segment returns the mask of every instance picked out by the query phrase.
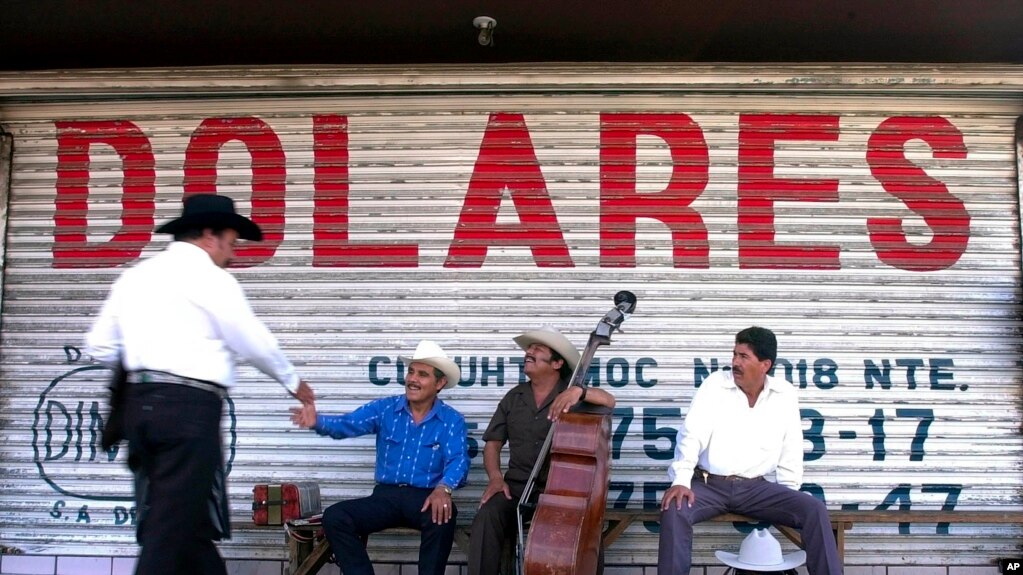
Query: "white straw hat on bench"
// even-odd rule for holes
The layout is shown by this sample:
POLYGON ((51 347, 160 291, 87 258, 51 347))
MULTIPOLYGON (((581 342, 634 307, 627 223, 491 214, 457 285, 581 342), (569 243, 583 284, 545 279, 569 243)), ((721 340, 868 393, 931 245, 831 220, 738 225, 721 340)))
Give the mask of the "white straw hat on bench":
POLYGON ((738 554, 719 550, 715 552, 716 557, 725 564, 734 568, 755 571, 783 571, 800 566, 806 561, 806 552, 802 550, 783 555, 778 541, 765 529, 755 529, 742 541, 738 554))

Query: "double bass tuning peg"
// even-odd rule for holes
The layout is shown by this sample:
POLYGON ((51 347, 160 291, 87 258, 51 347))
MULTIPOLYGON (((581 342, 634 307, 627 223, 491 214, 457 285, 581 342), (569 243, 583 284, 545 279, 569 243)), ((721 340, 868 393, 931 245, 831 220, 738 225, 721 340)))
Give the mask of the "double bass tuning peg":
POLYGON ((617 308, 624 314, 631 314, 635 309, 637 299, 635 295, 629 291, 623 290, 616 293, 613 300, 616 308, 617 308))

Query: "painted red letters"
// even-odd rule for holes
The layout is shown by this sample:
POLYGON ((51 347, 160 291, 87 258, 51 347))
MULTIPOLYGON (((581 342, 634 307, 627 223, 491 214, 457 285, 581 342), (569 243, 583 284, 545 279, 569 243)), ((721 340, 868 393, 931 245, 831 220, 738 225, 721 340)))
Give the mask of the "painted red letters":
POLYGON ((418 267, 418 245, 413 243, 397 243, 355 244, 349 241, 349 212, 348 145, 347 117, 336 115, 318 115, 313 118, 314 181, 313 242, 313 267, 418 267))
POLYGON ((640 217, 656 219, 667 225, 671 232, 673 265, 677 268, 709 268, 709 250, 707 230, 699 213, 689 206, 707 186, 709 161, 707 145, 700 127, 685 114, 602 114, 600 140, 600 260, 601 267, 636 267, 636 220, 640 217), (658 136, 668 144, 672 161, 672 174, 665 190, 655 193, 636 193, 636 139, 640 134, 658 136))
POLYGON ((126 120, 109 121, 60 121, 55 123, 57 131, 57 172, 54 222, 53 267, 61 268, 113 267, 136 259, 150 239, 154 224, 155 198, 155 159, 148 139, 136 125, 126 120), (89 208, 90 149, 93 144, 109 145, 121 158, 122 184, 120 226, 109 242, 87 242, 87 215, 89 208))
MULTIPOLYGON (((600 266, 605 267, 636 267, 636 226, 639 217, 661 221, 671 233, 673 267, 706 269, 709 265, 708 232, 702 216, 692 205, 708 186, 709 150, 701 128, 686 114, 605 113, 600 115, 600 266), (664 191, 637 192, 637 137, 654 136, 666 142, 671 158, 671 175, 664 191)), ((56 121, 57 159, 53 266, 59 268, 112 267, 136 260, 153 235, 156 161, 148 138, 132 121, 56 121), (117 168, 96 167, 94 145, 110 146, 119 156, 122 179, 120 225, 108 242, 90 242, 87 238, 105 230, 88 230, 90 176, 95 171, 116 172, 117 168)), ((491 247, 529 248, 536 267, 574 267, 522 113, 493 113, 489 118, 444 266, 450 268, 482 267, 491 247), (519 223, 497 223, 505 189, 510 196, 519 223)), ((867 142, 866 161, 879 184, 929 227, 929 241, 910 242, 902 217, 871 217, 865 221, 870 240, 881 262, 906 271, 927 272, 950 268, 966 251, 970 233, 970 217, 963 202, 906 156, 906 143, 917 138, 930 147, 935 158, 965 159, 967 153, 962 133, 949 121, 939 117, 895 117, 882 121, 867 142)), ((739 116, 737 212, 739 268, 748 269, 839 269, 839 246, 778 243, 775 238, 775 202, 838 202, 837 179, 775 178, 775 149, 778 141, 835 142, 839 137, 838 115, 743 114, 739 116)), ((240 140, 252 158, 251 217, 263 228, 266 241, 238 248, 240 265, 259 265, 274 256, 285 230, 286 159, 279 139, 270 125, 255 117, 204 119, 192 135, 184 159, 184 195, 218 192, 218 162, 225 143, 240 140)), ((419 244, 389 242, 355 243, 350 240, 348 117, 331 114, 312 117, 313 185, 313 267, 419 267, 419 244)))
POLYGON ((260 119, 252 117, 233 118, 210 118, 203 121, 193 134, 185 154, 184 177, 184 196, 201 193, 217 193, 217 165, 221 146, 232 140, 240 140, 250 152, 252 172, 251 219, 261 227, 265 238, 262 242, 241 246, 237 249, 234 267, 248 267, 263 263, 272 257, 283 238, 285 198, 285 156, 279 139, 271 127, 260 119))
POLYGON ((490 116, 446 261, 444 267, 481 267, 485 259, 489 246, 528 246, 538 267, 573 267, 572 262, 537 160, 528 130, 521 114, 495 113, 490 116), (504 189, 509 191, 522 225, 500 224, 496 222, 504 189))
POLYGON ((836 269, 840 267, 838 246, 782 245, 775 242, 774 202, 781 201, 838 202, 838 180, 783 179, 774 177, 774 154, 776 140, 837 141, 839 134, 839 117, 831 115, 802 115, 742 114, 740 118, 738 184, 738 242, 740 268, 797 269, 836 269))
POLYGON ((867 224, 870 240, 880 260, 891 266, 911 271, 937 271, 954 265, 966 250, 970 232, 970 217, 962 201, 951 194, 943 183, 930 177, 905 157, 904 146, 907 141, 920 138, 931 147, 936 158, 966 159, 967 151, 961 132, 946 119, 938 117, 893 117, 882 122, 868 140, 867 159, 871 172, 887 192, 903 201, 908 208, 923 218, 932 231, 932 239, 925 245, 916 245, 909 243, 900 218, 868 218, 867 224))

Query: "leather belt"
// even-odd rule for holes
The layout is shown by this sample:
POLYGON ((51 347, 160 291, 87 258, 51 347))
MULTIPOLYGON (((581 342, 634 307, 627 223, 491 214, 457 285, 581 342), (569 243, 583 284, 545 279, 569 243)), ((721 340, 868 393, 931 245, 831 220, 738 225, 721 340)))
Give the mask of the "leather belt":
POLYGON ((181 385, 213 393, 222 399, 228 396, 227 388, 211 382, 177 375, 172 373, 154 370, 137 370, 128 373, 128 381, 133 384, 140 384, 159 383, 166 384, 181 385))
POLYGON ((706 483, 708 479, 728 481, 759 481, 764 480, 764 476, 747 477, 736 475, 721 475, 713 474, 701 468, 697 467, 694 471, 694 478, 701 479, 706 483))

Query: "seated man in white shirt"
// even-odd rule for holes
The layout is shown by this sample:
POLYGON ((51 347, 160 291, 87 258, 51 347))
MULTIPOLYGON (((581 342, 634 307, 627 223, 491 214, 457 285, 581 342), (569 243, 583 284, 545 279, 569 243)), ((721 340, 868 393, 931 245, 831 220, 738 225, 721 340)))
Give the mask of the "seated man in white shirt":
POLYGON ((675 459, 667 472, 672 484, 663 497, 659 540, 658 575, 688 575, 691 565, 693 525, 725 513, 737 513, 760 520, 800 529, 807 554, 807 568, 810 575, 841 575, 842 570, 826 507, 821 501, 799 490, 802 479, 803 438, 796 391, 787 381, 767 376, 777 357, 777 340, 772 331, 760 327, 750 327, 736 334, 731 370, 715 372, 705 379, 695 395, 678 436, 675 459), (764 476, 773 473, 777 482, 767 481, 764 476))

